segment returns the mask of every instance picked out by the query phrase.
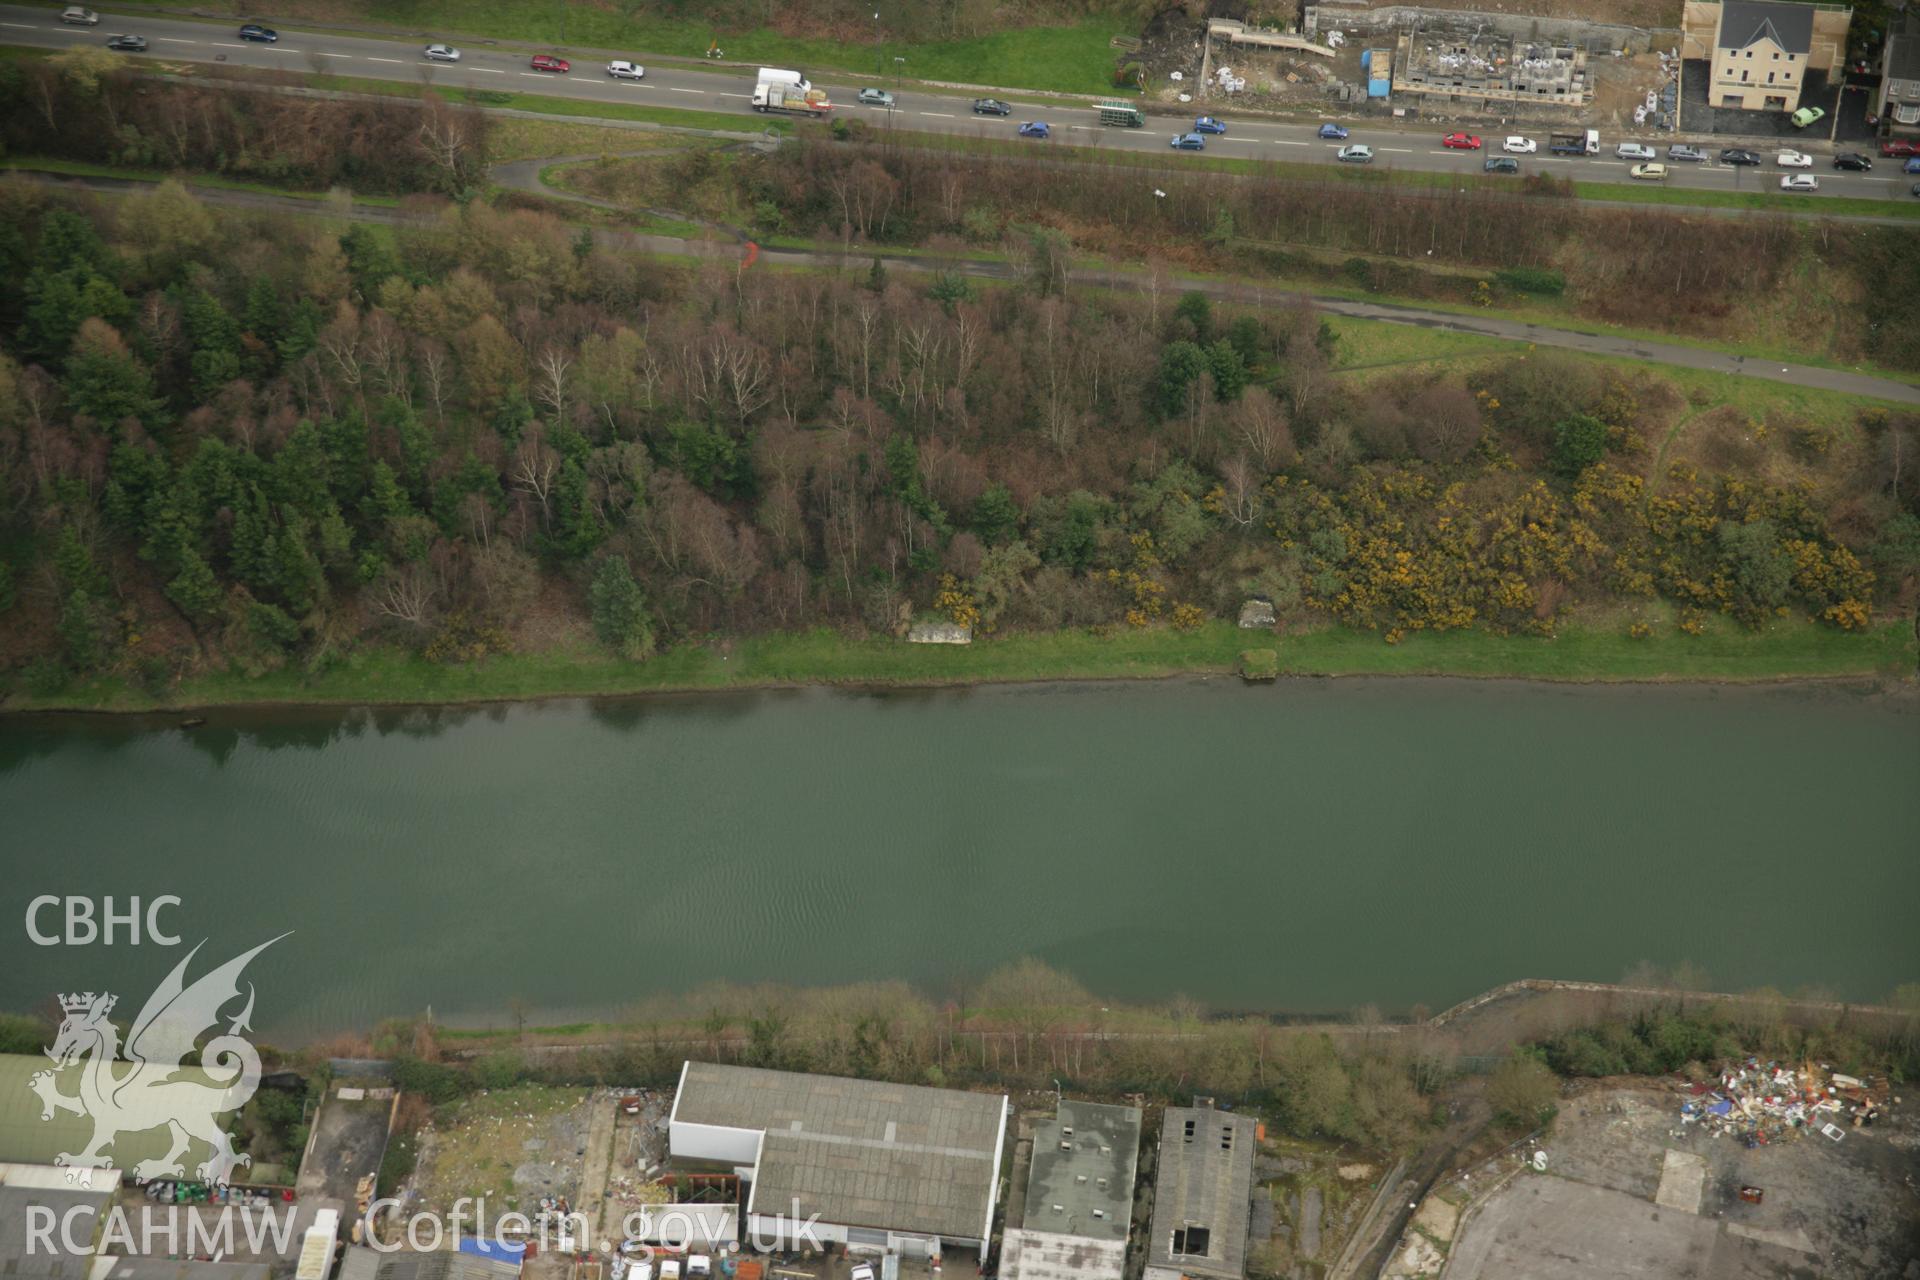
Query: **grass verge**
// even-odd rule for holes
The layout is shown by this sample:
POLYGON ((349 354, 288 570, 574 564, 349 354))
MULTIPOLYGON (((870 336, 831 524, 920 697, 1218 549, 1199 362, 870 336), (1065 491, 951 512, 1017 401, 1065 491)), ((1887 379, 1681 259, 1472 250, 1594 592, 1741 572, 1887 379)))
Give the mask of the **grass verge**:
MULTIPOLYGON (((443 666, 390 647, 368 646, 316 676, 287 670, 253 678, 219 672, 191 678, 163 700, 115 678, 87 681, 55 695, 14 694, 7 709, 135 711, 245 704, 392 704, 466 702, 806 684, 927 685, 1048 680, 1144 678, 1233 672, 1251 634, 1218 620, 1188 632, 1163 629, 1012 634, 966 647, 918 646, 891 640, 853 640, 827 630, 748 637, 725 645, 685 644, 643 663, 626 663, 597 652, 567 649, 503 656, 470 666, 443 666)), ((1556 639, 1496 635, 1476 630, 1415 634, 1392 646, 1373 633, 1331 627, 1278 638, 1278 670, 1288 675, 1447 675, 1565 680, 1743 680, 1912 674, 1917 649, 1910 626, 1890 623, 1860 635, 1789 621, 1752 633, 1716 617, 1701 637, 1668 629, 1642 641, 1628 638, 1622 625, 1568 625, 1556 639)))
MULTIPOLYGON (((218 174, 191 171, 173 172, 97 164, 58 158, 25 155, 0 158, 0 169, 60 174, 74 177, 107 178, 133 181, 156 182, 173 179, 191 187, 243 192, 320 201, 328 197, 330 192, 282 186, 267 182, 238 179, 218 174)), ((353 193, 352 198, 355 204, 391 207, 399 205, 398 197, 353 193)))

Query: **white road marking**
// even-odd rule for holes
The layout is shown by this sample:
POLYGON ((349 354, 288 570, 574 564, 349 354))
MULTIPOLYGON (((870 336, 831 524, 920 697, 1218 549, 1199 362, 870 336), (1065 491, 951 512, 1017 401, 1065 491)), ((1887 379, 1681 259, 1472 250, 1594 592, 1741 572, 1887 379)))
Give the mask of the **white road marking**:
POLYGON ((1312 144, 1306 142, 1280 139, 1271 140, 1273 145, 1308 146, 1312 144))
POLYGON ((341 53, 321 51, 315 51, 314 56, 322 57, 349 59, 353 56, 341 53))
POLYGON ((211 42, 217 47, 221 47, 237 49, 244 49, 249 46, 237 43, 211 42))
POLYGON ((543 73, 533 72, 521 72, 517 74, 527 77, 536 78, 544 78, 543 73))
POLYGON ((751 95, 734 93, 720 93, 715 96, 729 98, 744 100, 750 100, 751 95))
POLYGON ((950 118, 956 118, 952 113, 919 112, 919 114, 925 117, 950 118))
POLYGON ((703 90, 683 88, 679 87, 669 87, 669 91, 691 94, 699 94, 704 92, 703 90))
POLYGON ((468 70, 479 73, 496 74, 507 74, 502 70, 489 68, 473 67, 468 70))
POLYGON ((266 46, 265 51, 272 52, 277 52, 289 54, 299 53, 304 51, 285 47, 276 44, 266 46))
MULTIPOLYGON (((376 62, 390 63, 397 65, 404 65, 404 60, 397 59, 368 56, 366 60, 376 62)), ((432 62, 434 60, 423 60, 424 61, 432 62)))
POLYGON ((1413 154, 1412 148, 1389 148, 1382 147, 1374 149, 1380 153, 1413 154))
POLYGON ((161 37, 155 38, 160 42, 194 45, 201 42, 182 38, 161 37))
POLYGON ((17 29, 36 29, 30 24, 25 24, 9 22, 0 23, 0 26, 17 29))

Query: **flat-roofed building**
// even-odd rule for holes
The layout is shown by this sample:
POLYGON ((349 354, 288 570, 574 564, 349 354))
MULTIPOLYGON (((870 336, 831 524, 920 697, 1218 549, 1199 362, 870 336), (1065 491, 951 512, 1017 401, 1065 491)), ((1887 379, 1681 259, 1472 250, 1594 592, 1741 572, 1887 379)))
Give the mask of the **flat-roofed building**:
POLYGON ((746 1241, 761 1248, 796 1247, 806 1223, 818 1244, 923 1257, 938 1255, 948 1243, 983 1252, 991 1234, 1006 1123, 1006 1096, 687 1061, 668 1124, 672 1159, 730 1164, 751 1186, 746 1207, 746 1241))
POLYGON ((1123 1274, 1142 1123, 1138 1107, 1061 1101, 1055 1118, 1037 1126, 1022 1227, 1004 1233, 1000 1274, 1007 1280, 1118 1280, 1123 1274))
POLYGON ((1239 1280, 1244 1276, 1250 1218, 1257 1127, 1254 1121, 1208 1107, 1168 1108, 1164 1117, 1155 1178, 1155 1199, 1146 1256, 1145 1280, 1178 1280, 1181 1276, 1239 1280))

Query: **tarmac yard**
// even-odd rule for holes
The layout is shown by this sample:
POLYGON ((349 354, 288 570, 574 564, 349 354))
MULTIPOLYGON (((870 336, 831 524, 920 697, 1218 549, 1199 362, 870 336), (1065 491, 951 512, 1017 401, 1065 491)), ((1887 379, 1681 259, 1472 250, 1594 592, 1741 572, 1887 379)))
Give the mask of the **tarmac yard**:
POLYGON ((1699 1280, 1770 1280, 1777 1277, 1920 1279, 1920 1131, 1911 1106, 1894 1108, 1868 1129, 1848 1129, 1838 1143, 1816 1133, 1749 1149, 1741 1141, 1678 1122, 1684 1095, 1660 1086, 1607 1086, 1569 1100, 1540 1146, 1547 1154, 1547 1172, 1533 1172, 1512 1156, 1474 1173, 1463 1185, 1505 1182, 1469 1206, 1445 1248, 1448 1280, 1609 1280, 1613 1277, 1690 1277, 1699 1280), (1759 1188, 1760 1203, 1742 1200, 1742 1187, 1759 1188))

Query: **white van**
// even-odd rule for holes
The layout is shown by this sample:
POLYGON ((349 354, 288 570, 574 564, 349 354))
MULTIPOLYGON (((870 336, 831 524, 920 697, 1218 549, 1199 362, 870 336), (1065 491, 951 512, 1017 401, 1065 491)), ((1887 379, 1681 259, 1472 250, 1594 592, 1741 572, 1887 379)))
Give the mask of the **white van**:
POLYGON ((680 1280, 681 1274, 681 1264, 678 1259, 668 1258, 660 1261, 660 1280, 680 1280))
POLYGON ((1650 146, 1643 144, 1631 142, 1623 142, 1617 145, 1615 154, 1617 159, 1637 161, 1651 161, 1657 158, 1655 150, 1650 146))

